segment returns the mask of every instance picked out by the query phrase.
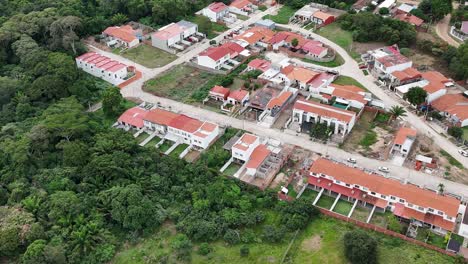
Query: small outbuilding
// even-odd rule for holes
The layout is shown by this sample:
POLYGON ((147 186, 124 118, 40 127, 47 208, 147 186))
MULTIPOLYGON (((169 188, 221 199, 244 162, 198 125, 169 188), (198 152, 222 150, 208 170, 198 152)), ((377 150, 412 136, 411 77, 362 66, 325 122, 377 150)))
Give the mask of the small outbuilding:
POLYGON ((272 20, 268 19, 263 19, 265 20, 258 20, 255 24, 255 26, 259 26, 267 28, 271 30, 275 29, 276 25, 272 20))

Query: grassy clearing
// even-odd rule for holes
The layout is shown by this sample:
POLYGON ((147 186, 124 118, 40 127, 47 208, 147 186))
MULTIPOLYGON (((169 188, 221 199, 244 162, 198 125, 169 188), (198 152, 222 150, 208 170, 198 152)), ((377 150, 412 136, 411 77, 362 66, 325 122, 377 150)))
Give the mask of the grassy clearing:
POLYGON ((300 198, 303 199, 309 199, 313 201, 317 197, 318 193, 317 191, 307 188, 302 194, 300 198))
POLYGON ((328 196, 329 195, 322 194, 322 195, 316 205, 323 208, 328 209, 330 209, 334 202, 336 198, 328 196))
POLYGON ((368 217, 370 213, 370 211, 369 209, 357 206, 356 206, 351 216, 351 218, 362 222, 366 222, 368 217))
POLYGON ((195 68, 184 65, 178 65, 161 75, 146 82, 143 87, 144 91, 149 92, 157 96, 166 97, 180 101, 185 101, 189 100, 192 94, 212 79, 214 79, 217 75, 201 71, 195 68))
POLYGON ((291 184, 287 186, 288 190, 288 196, 295 198, 296 198, 298 194, 295 190, 292 184, 291 184))
POLYGON ((371 112, 365 112, 367 111, 363 112, 361 116, 353 128, 352 132, 350 133, 342 147, 343 147, 344 150, 349 151, 356 151, 356 150, 359 146, 362 139, 365 134, 371 129, 375 114, 371 112))
POLYGON ((344 64, 344 59, 338 54, 336 54, 336 56, 334 60, 329 62, 319 62, 309 59, 306 58, 302 59, 304 62, 310 63, 321 66, 325 67, 329 67, 331 68, 340 66, 344 64))
MULTIPOLYGON (((202 32, 205 33, 207 36, 207 38, 212 39, 216 37, 221 33, 227 30, 228 28, 224 25, 211 22, 211 29, 207 32, 202 32)), ((200 21, 205 18, 202 17, 204 16, 191 16, 193 17, 189 17, 187 20, 192 22, 200 26, 203 22, 200 21)))
POLYGON ((223 173, 228 176, 232 176, 239 170, 241 166, 240 165, 235 163, 231 163, 226 169, 223 173))
POLYGON ((332 83, 340 85, 354 85, 363 89, 367 91, 366 87, 356 80, 354 78, 346 76, 341 75, 332 83))
POLYGON ((427 228, 418 228, 418 232, 416 238, 416 239, 427 243, 436 246, 440 248, 445 249, 447 243, 445 243, 445 237, 443 236, 438 235, 432 232, 427 228))
POLYGON ((441 155, 445 156, 451 165, 455 166, 461 169, 463 169, 464 168, 462 164, 459 161, 454 158, 448 153, 444 150, 440 150, 441 155))
POLYGON ((275 23, 284 24, 288 24, 289 22, 290 17, 293 16, 296 11, 296 9, 294 9, 288 6, 283 6, 278 12, 278 14, 273 16, 271 15, 267 15, 262 18, 267 19, 269 19, 275 22, 275 23))
POLYGON ((174 55, 153 47, 143 44, 135 48, 129 49, 121 53, 122 56, 146 67, 151 68, 155 68, 163 66, 177 59, 177 56, 174 55))
POLYGON ((337 203, 333 211, 343 215, 346 216, 348 215, 352 208, 353 204, 347 201, 342 200, 340 199, 337 203))
POLYGON ((352 33, 341 29, 339 23, 332 23, 328 25, 317 30, 316 33, 328 39, 337 44, 348 52, 353 59, 358 59, 360 58, 360 54, 353 50, 353 42, 352 33))
POLYGON ((160 138, 156 136, 157 137, 155 137, 152 139, 146 144, 145 143, 145 147, 150 147, 154 148, 156 144, 158 144, 161 140, 161 138, 160 138))
POLYGON ((149 137, 149 134, 144 132, 142 133, 137 137, 136 136, 136 141, 139 143, 143 142, 145 139, 149 137))
MULTIPOLYGON (((286 263, 348 263, 344 255, 343 237, 345 233, 358 227, 329 217, 320 216, 310 222, 306 228, 299 234, 293 243, 288 255, 286 263)), ((201 256, 193 249, 191 263, 205 263, 209 264, 222 263, 242 264, 249 263, 279 263, 288 246, 289 240, 292 234, 287 234, 285 240, 281 243, 274 244, 262 243, 248 243, 250 254, 246 258, 239 255, 241 245, 228 245, 222 241, 211 242, 210 244, 214 251, 206 256, 201 256)), ((152 262, 158 263, 164 259, 169 263, 183 263, 176 259, 170 244, 176 234, 175 225, 166 223, 153 234, 133 245, 129 244, 110 261, 115 264, 124 264, 129 263, 142 264, 152 262)), ((386 236, 380 233, 368 232, 378 240, 378 263, 384 264, 405 263, 424 264, 422 263, 445 264, 454 263, 454 258, 411 244, 399 239, 386 236)), ((268 211, 264 213, 266 217, 264 224, 276 224, 278 216, 274 211, 268 211)), ((259 239, 261 227, 254 229, 259 239)), ((194 248, 198 248, 200 243, 194 241, 194 248)))
POLYGON ((370 223, 384 228, 387 228, 388 218, 391 215, 393 215, 389 212, 382 213, 380 212, 374 212, 374 213, 371 219, 370 223))
POLYGON ((181 144, 179 145, 169 154, 170 156, 178 158, 179 156, 188 146, 187 144, 181 144))

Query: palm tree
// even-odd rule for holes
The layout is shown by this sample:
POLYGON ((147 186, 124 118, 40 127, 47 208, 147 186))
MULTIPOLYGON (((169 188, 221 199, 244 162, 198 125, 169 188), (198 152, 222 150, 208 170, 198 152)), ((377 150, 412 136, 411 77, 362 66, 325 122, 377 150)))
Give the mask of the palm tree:
POLYGON ((403 117, 407 116, 406 111, 402 106, 395 105, 391 107, 389 113, 391 114, 391 118, 389 120, 390 122, 393 118, 396 119, 399 117, 403 117))
POLYGON ((443 183, 439 183, 438 188, 439 193, 442 194, 444 193, 444 189, 445 187, 443 183))

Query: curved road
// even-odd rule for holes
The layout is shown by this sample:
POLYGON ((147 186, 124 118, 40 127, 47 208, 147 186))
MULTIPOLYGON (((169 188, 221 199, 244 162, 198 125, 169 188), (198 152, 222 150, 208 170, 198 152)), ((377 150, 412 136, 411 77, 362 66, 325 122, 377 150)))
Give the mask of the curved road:
POLYGON ((460 43, 451 37, 449 32, 450 30, 450 24, 451 14, 448 14, 440 21, 436 24, 435 29, 436 34, 443 40, 449 44, 455 47, 459 47, 460 43))
MULTIPOLYGON (((264 137, 274 138, 286 143, 299 146, 312 151, 329 155, 335 158, 344 160, 350 157, 357 158, 359 166, 375 170, 379 166, 385 166, 389 168, 392 177, 410 182, 436 190, 439 183, 443 183, 447 192, 450 192, 468 197, 468 187, 462 184, 453 182, 406 168, 394 165, 389 162, 376 160, 363 157, 358 154, 350 154, 338 148, 311 142, 307 136, 291 134, 286 133, 277 129, 268 129, 251 122, 238 119, 166 98, 158 97, 142 90, 143 83, 174 66, 188 61, 200 52, 209 47, 209 42, 205 40, 194 48, 179 55, 178 59, 160 68, 150 69, 114 54, 100 50, 96 51, 114 59, 137 67, 142 73, 142 77, 121 90, 123 97, 134 97, 150 103, 159 103, 163 106, 170 107, 174 111, 192 116, 192 117, 217 123, 221 125, 230 126, 246 130, 264 137)), ((343 65, 336 68, 340 73, 357 79, 388 106, 400 105, 397 101, 391 98, 381 89, 374 84, 372 77, 364 75, 358 66, 357 62, 352 59, 345 50, 329 40, 311 32, 298 27, 283 25, 294 30, 310 35, 335 49, 341 55, 345 61, 343 65)), ((427 131, 428 135, 433 138, 435 142, 458 160, 468 167, 468 159, 460 155, 453 144, 435 132, 420 118, 408 112, 407 121, 420 131, 427 131)), ((255 22, 265 15, 274 13, 278 7, 273 7, 263 12, 253 15, 248 21, 238 22, 235 26, 246 26, 255 22)), ((228 32, 227 31, 215 38, 216 42, 224 39, 228 32)))

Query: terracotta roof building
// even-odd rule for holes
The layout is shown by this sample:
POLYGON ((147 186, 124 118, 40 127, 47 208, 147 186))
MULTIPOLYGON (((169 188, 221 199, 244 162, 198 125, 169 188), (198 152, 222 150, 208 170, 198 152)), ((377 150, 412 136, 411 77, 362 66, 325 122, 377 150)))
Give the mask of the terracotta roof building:
POLYGON ((118 85, 122 83, 126 80, 128 73, 128 66, 117 61, 115 61, 107 57, 94 52, 89 52, 80 56, 75 59, 77 67, 90 74, 94 76, 102 79, 114 85, 118 85))
POLYGON ((418 17, 408 13, 409 14, 399 14, 393 17, 396 19, 413 25, 417 27, 420 27, 423 23, 424 25, 424 20, 418 17))
POLYGON ((263 72, 264 72, 270 68, 271 64, 272 63, 266 60, 255 58, 257 59, 255 59, 248 63, 247 68, 247 70, 251 71, 252 70, 259 70, 263 72))
POLYGON ((142 34, 141 32, 134 30, 130 25, 120 26, 115 26, 106 28, 103 32, 103 34, 106 38, 107 44, 109 46, 123 46, 127 48, 131 48, 139 44, 139 40, 137 36, 142 34))
POLYGON ((213 69, 219 69, 223 67, 223 64, 231 59, 235 58, 245 50, 243 47, 236 43, 232 42, 227 42, 219 46, 214 47, 210 47, 204 51, 200 53, 197 57, 197 63, 202 66, 213 69))
POLYGON ((215 85, 209 92, 209 97, 218 101, 222 101, 226 100, 230 92, 230 90, 229 89, 222 86, 215 85))
POLYGON ((334 188, 334 192, 341 193, 343 198, 350 197, 347 199, 353 202, 358 200, 358 204, 362 205, 369 204, 374 205, 382 210, 386 210, 390 209, 395 215, 407 221, 414 219, 429 226, 435 231, 443 233, 454 230, 456 223, 456 219, 460 205, 460 201, 452 197, 438 194, 432 191, 423 189, 411 184, 404 184, 399 181, 387 178, 374 174, 369 174, 359 169, 348 166, 344 164, 334 162, 327 159, 322 158, 315 161, 310 168, 309 184, 319 189, 323 188, 329 190, 337 185, 340 188, 334 188), (321 183, 326 181, 326 186, 321 183))
POLYGON ((431 104, 432 107, 441 113, 455 126, 463 127, 468 126, 468 97, 461 93, 456 94, 446 94, 435 100, 431 104))
POLYGON ((397 132, 391 149, 391 153, 397 153, 404 157, 406 157, 409 153, 414 142, 416 138, 417 131, 414 129, 407 127, 401 127, 397 132))
POLYGON ((143 120, 148 112, 147 110, 138 106, 129 109, 124 112, 118 119, 118 123, 123 126, 127 128, 132 128, 139 129, 143 128, 144 125, 143 120))

